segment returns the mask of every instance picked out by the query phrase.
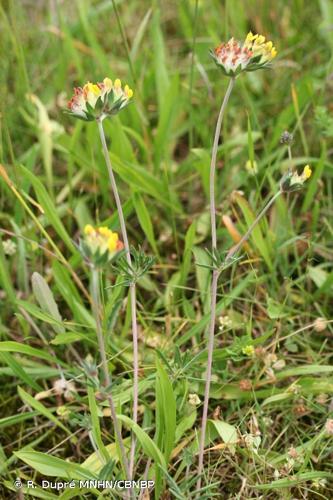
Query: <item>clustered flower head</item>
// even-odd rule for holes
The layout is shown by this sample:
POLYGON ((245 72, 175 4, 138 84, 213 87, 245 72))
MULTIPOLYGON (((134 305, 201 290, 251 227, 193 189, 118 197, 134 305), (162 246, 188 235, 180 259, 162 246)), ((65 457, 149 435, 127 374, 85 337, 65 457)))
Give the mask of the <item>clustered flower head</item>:
POLYGON ((232 37, 227 43, 222 43, 211 52, 211 54, 216 63, 223 71, 226 76, 236 76, 243 71, 254 71, 268 66, 272 59, 276 56, 277 52, 271 41, 267 41, 263 35, 253 34, 249 32, 244 42, 240 43, 232 37))
POLYGON ((190 393, 188 397, 188 401, 191 406, 198 406, 201 402, 200 398, 199 397, 196 393, 190 393))
POLYGON ((88 82, 82 87, 78 87, 74 89, 74 94, 68 103, 69 114, 86 121, 92 121, 98 119, 103 119, 108 116, 116 114, 121 110, 128 105, 133 95, 133 90, 126 84, 123 89, 121 80, 117 79, 113 82, 108 78, 104 78, 103 82, 99 83, 94 83, 88 82))
POLYGON ((12 256, 16 253, 17 247, 16 243, 13 240, 9 239, 8 239, 3 241, 3 247, 5 255, 12 256))
POLYGON ((258 166, 256 161, 254 161, 248 160, 245 165, 245 167, 247 171, 250 175, 255 176, 258 172, 258 166))
POLYGON ((223 332, 224 328, 228 328, 232 327, 232 322, 231 318, 227 315, 225 315, 219 317, 219 331, 223 332))
POLYGON ((251 357, 255 354, 255 350, 253 346, 254 345, 248 345, 243 348, 242 349, 242 353, 247 356, 251 357))
POLYGON ((85 258, 86 258, 95 266, 99 267, 104 265, 112 260, 118 252, 122 250, 124 246, 122 242, 120 241, 117 233, 104 226, 95 228, 89 224, 84 227, 84 238, 80 240, 80 249, 85 258))
POLYGON ((327 435, 332 436, 333 436, 333 419, 327 419, 326 423, 325 424, 325 431, 327 435))
POLYGON ((292 134, 287 131, 285 131, 281 134, 280 139, 280 143, 283 144, 291 145, 293 143, 294 139, 293 134, 292 134))
POLYGON ((298 190, 302 188, 305 181, 309 179, 312 175, 312 171, 309 165, 306 165, 303 170, 302 174, 298 174, 296 170, 295 172, 289 171, 282 179, 280 185, 282 192, 290 192, 298 190))

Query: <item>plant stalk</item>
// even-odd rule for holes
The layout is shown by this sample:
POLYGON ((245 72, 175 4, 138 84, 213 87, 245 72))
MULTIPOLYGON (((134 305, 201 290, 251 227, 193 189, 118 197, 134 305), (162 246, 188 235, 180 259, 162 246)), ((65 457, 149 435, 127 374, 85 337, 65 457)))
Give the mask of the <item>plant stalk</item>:
MULTIPOLYGON (((211 372, 213 350, 216 307, 216 298, 218 277, 222 271, 218 269, 213 270, 212 286, 211 290, 212 298, 215 297, 211 305, 211 319, 209 333, 208 358, 207 365, 208 363, 207 379, 205 391, 205 395, 203 415, 203 419, 200 443, 200 453, 202 450, 201 462, 200 476, 201 474, 203 465, 204 435, 206 430, 209 395, 211 372), (204 423, 206 427, 203 427, 204 423)), ((231 248, 226 257, 224 263, 227 263, 231 258, 235 256, 242 246, 248 239, 254 229, 266 213, 276 200, 283 192, 279 189, 258 215, 238 243, 231 248)), ((197 484, 197 490, 201 489, 201 477, 199 476, 197 484)))
POLYGON ((93 266, 91 275, 92 281, 92 303, 93 311, 96 323, 96 328, 98 344, 101 357, 101 363, 104 376, 104 383, 108 388, 108 394, 107 396, 110 408, 115 432, 120 449, 122 465, 127 478, 130 478, 128 461, 126 455, 119 424, 112 395, 110 392, 110 388, 111 380, 108 368, 105 346, 100 315, 100 308, 101 304, 100 295, 100 282, 99 270, 93 266))
MULTIPOLYGON (((218 278, 218 270, 213 270, 211 289, 211 313, 208 334, 208 352, 206 380, 202 418, 201 432, 199 446, 198 471, 198 479, 196 487, 197 491, 201 489, 201 477, 203 469, 203 457, 207 423, 208 407, 211 381, 212 363, 214 341, 214 337, 216 309, 217 284, 218 278)), ((215 190, 215 181, 216 163, 218 147, 224 113, 232 91, 235 82, 235 78, 231 78, 224 97, 219 113, 215 131, 210 168, 210 211, 211 225, 212 251, 214 255, 217 246, 216 225, 215 190)))
MULTIPOLYGON (((129 267, 132 267, 132 261, 124 216, 116 182, 106 142, 102 119, 96 121, 97 122, 104 156, 110 180, 111 185, 117 208, 126 257, 129 267)), ((137 424, 138 416, 138 400, 139 368, 138 343, 137 313, 136 306, 136 284, 131 282, 130 289, 131 320, 132 322, 133 352, 133 421, 137 424)), ((129 479, 131 479, 133 474, 136 442, 134 435, 133 434, 132 440, 130 456, 129 473, 129 479)))

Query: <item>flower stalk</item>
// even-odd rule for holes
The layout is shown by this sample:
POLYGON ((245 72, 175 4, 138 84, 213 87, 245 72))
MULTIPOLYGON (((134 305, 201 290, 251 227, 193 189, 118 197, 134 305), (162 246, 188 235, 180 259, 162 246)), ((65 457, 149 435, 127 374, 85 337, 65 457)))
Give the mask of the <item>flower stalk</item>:
POLYGON ((252 232, 263 217, 276 200, 282 193, 282 189, 279 189, 268 202, 262 210, 255 219, 246 232, 239 241, 239 242, 230 249, 225 259, 225 264, 234 257, 251 235, 252 232))
MULTIPOLYGON (((223 43, 210 52, 216 64, 222 71, 225 76, 230 77, 230 81, 221 106, 216 126, 210 166, 210 215, 211 221, 212 255, 217 255, 216 219, 215 200, 215 176, 218 145, 224 113, 236 79, 242 72, 255 71, 261 69, 268 68, 271 62, 275 57, 277 52, 271 41, 267 41, 264 36, 249 32, 243 44, 232 38, 227 43, 223 43)), ((201 489, 201 478, 203 467, 203 458, 206 433, 208 408, 211 381, 212 363, 216 314, 216 302, 218 278, 221 270, 214 267, 212 275, 211 292, 211 312, 208 333, 208 354, 206 380, 201 431, 199 446, 198 469, 197 492, 201 489)), ((233 254, 233 256, 245 240, 242 239, 233 254)), ((244 235, 247 239, 249 235, 244 235)))
MULTIPOLYGON (((124 216, 115 178, 108 150, 103 125, 103 118, 97 119, 97 121, 100 138, 111 185, 117 208, 126 258, 128 264, 131 269, 132 266, 132 262, 128 238, 124 216)), ((130 301, 132 326, 133 348, 133 421, 137 424, 138 416, 138 395, 139 373, 138 339, 137 317, 136 302, 136 284, 134 282, 130 284, 130 301)), ((132 478, 134 466, 134 461, 136 441, 133 435, 131 448, 129 470, 129 478, 132 478)))
MULTIPOLYGON (((218 279, 222 271, 247 241, 255 228, 260 221, 281 194, 286 192, 300 190, 305 181, 311 177, 312 171, 309 165, 306 165, 301 175, 296 172, 288 172, 282 179, 280 183, 280 188, 272 197, 257 216, 248 229, 236 245, 231 248, 222 263, 219 267, 214 267, 213 272, 211 291, 211 313, 209 329, 207 370, 201 433, 199 447, 199 458, 198 471, 197 492, 201 487, 201 477, 203 466, 203 455, 206 431, 209 396, 211 380, 212 358, 213 354, 216 311, 216 299, 218 279)), ((212 226, 212 239, 214 243, 212 254, 213 256, 216 249, 216 228, 212 226)), ((215 162, 212 155, 212 161, 211 168, 214 168, 215 162)), ((215 208, 214 201, 211 201, 211 207, 215 208)), ((214 193, 214 189, 211 189, 211 193, 214 193)))
POLYGON ((110 391, 111 380, 108 367, 104 338, 100 316, 101 299, 100 298, 100 275, 99 269, 92 265, 91 277, 92 301, 93 312, 96 323, 96 330, 99 349, 101 357, 101 364, 104 376, 104 385, 108 388, 107 395, 108 402, 110 407, 111 415, 113 422, 114 428, 120 451, 122 465, 126 478, 130 478, 129 464, 127 459, 119 424, 112 395, 110 391))
MULTIPOLYGON (((208 353, 207 366, 206 381, 204 399, 202 418, 201 432, 199 446, 198 471, 197 491, 201 488, 201 477, 203 466, 204 442, 205 444, 209 398, 211 382, 212 362, 214 342, 214 335, 216 315, 217 284, 219 274, 217 269, 214 269, 212 274, 211 293, 211 313, 208 334, 208 353)), ((231 77, 220 110, 215 131, 210 168, 210 212, 211 226, 212 250, 213 254, 217 248, 216 223, 215 192, 215 177, 218 146, 223 118, 235 81, 235 77, 231 77)))

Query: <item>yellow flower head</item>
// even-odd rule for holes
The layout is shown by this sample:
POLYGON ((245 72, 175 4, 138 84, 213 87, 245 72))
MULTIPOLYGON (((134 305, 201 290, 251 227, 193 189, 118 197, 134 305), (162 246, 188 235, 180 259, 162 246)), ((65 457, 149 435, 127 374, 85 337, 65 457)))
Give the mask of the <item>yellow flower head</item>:
POLYGON ((266 64, 272 60, 277 54, 277 52, 271 41, 267 41, 263 35, 253 35, 252 32, 249 32, 246 38, 244 45, 252 54, 252 59, 259 57, 259 64, 266 64))
POLYGON ((312 174, 312 171, 309 165, 306 165, 303 170, 302 174, 298 174, 297 171, 293 172, 288 172, 282 179, 280 185, 282 191, 293 191, 301 189, 306 180, 310 178, 312 174))
POLYGON ((224 72, 227 76, 236 76, 243 71, 252 71, 266 67, 271 60, 276 56, 277 52, 271 41, 267 41, 263 35, 254 34, 250 31, 246 37, 245 41, 242 44, 233 38, 231 38, 227 43, 223 43, 210 52, 217 65, 221 67, 224 72))
POLYGON ((253 345, 248 345, 246 346, 242 349, 242 353, 250 357, 253 356, 255 351, 253 345))
POLYGON ((101 83, 93 83, 89 82, 84 85, 83 88, 79 87, 74 89, 74 95, 68 103, 69 113, 78 118, 88 121, 99 119, 103 119, 107 116, 115 114, 128 105, 130 100, 133 96, 133 91, 126 84, 123 90, 120 78, 116 79, 113 84, 111 79, 107 77, 101 83))
POLYGON ((117 233, 105 226, 95 227, 89 224, 84 227, 84 233, 85 237, 82 243, 83 253, 96 264, 104 263, 111 259, 115 254, 123 248, 123 243, 120 241, 117 233))

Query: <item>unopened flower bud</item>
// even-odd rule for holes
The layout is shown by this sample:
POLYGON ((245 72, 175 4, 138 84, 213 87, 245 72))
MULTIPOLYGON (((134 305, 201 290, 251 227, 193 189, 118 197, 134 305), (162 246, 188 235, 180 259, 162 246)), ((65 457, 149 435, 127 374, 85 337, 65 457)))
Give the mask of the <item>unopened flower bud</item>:
POLYGON ((319 317, 319 318, 316 319, 314 323, 314 328, 316 332, 321 332, 325 330, 327 326, 327 320, 324 318, 319 317))
POLYGON ((280 139, 280 143, 283 144, 291 145, 293 143, 294 139, 293 134, 292 134, 287 131, 285 131, 281 134, 280 139))

